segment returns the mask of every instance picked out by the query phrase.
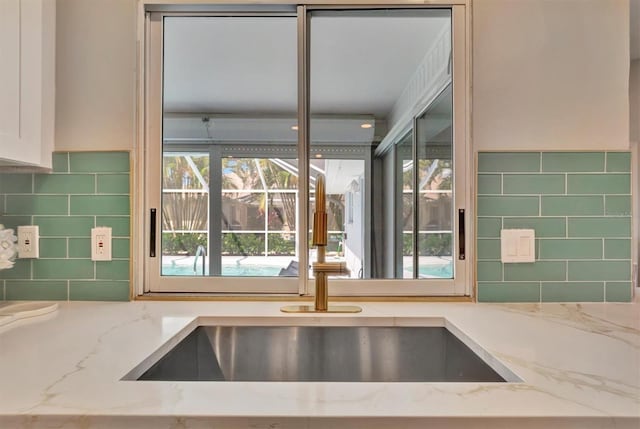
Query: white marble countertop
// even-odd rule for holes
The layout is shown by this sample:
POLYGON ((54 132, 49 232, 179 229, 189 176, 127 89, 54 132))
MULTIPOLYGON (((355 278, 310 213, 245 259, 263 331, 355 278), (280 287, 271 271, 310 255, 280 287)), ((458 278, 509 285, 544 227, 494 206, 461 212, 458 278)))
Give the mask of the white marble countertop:
POLYGON ((432 427, 557 427, 604 428, 640 428, 640 304, 518 304, 500 305, 461 303, 360 303, 364 311, 356 315, 300 315, 280 313, 280 302, 144 302, 124 303, 60 303, 58 312, 0 333, 0 427, 174 427, 269 427, 286 428, 363 427, 423 427, 428 420, 432 427), (523 382, 505 383, 326 383, 121 381, 123 377, 171 338, 198 323, 198 317, 243 321, 294 324, 303 317, 310 323, 324 324, 357 319, 355 323, 416 324, 442 317, 521 378, 523 382))

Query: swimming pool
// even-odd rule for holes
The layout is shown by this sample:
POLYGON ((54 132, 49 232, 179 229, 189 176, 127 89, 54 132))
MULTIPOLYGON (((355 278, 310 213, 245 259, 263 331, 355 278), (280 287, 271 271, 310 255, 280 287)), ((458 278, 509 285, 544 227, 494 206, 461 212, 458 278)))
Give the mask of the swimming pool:
MULTIPOLYGON (((264 265, 222 265, 222 276, 255 277, 263 277, 278 276, 280 271, 284 267, 264 265)), ((193 266, 191 265, 162 265, 162 276, 201 276, 201 267, 199 264, 197 273, 194 273, 193 266)), ((205 275, 209 274, 207 269, 205 275)))

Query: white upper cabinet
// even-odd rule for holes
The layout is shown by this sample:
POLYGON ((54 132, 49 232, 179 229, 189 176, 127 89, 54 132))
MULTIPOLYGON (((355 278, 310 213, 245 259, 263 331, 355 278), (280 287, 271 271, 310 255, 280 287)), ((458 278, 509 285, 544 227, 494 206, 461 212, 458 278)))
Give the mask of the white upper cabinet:
POLYGON ((54 142, 55 100, 55 0, 0 0, 0 166, 26 166, 50 168, 54 142))

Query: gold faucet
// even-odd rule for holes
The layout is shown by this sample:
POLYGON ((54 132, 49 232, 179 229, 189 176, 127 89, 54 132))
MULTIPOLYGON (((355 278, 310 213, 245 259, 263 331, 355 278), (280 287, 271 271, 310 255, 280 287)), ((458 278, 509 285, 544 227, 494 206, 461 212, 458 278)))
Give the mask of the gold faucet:
POLYGON ((281 308, 281 311, 295 313, 321 313, 325 312, 332 313, 353 313, 360 312, 362 308, 355 306, 338 306, 328 305, 328 276, 338 274, 349 274, 349 270, 346 266, 346 262, 326 262, 326 250, 328 233, 326 208, 325 179, 323 175, 318 175, 316 179, 316 205, 313 218, 312 245, 317 247, 317 261, 312 264, 312 268, 315 279, 315 306, 303 305, 286 306, 281 308))

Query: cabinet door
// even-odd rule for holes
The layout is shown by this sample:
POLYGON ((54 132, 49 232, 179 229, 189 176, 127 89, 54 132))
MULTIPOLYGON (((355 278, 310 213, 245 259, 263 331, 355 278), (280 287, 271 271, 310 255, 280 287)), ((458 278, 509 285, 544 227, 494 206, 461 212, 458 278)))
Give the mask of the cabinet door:
POLYGON ((30 165, 42 167, 50 167, 54 133, 55 35, 55 0, 0 0, 0 165, 30 165))

